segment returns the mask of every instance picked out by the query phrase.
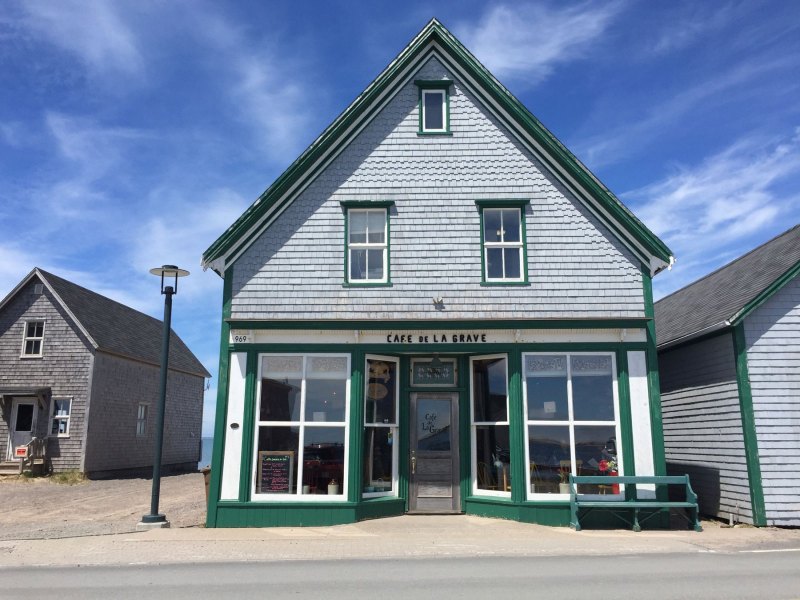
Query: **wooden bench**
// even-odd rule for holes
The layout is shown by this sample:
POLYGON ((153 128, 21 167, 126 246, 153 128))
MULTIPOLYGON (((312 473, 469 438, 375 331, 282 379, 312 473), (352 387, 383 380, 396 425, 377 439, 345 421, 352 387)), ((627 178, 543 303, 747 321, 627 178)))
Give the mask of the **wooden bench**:
POLYGON ((698 516, 697 497, 691 487, 688 475, 676 476, 578 476, 570 475, 569 480, 570 491, 571 525, 575 530, 582 530, 578 514, 584 509, 585 513, 598 509, 611 509, 615 511, 613 514, 631 526, 635 532, 641 531, 641 524, 660 512, 675 509, 682 509, 682 515, 687 521, 690 529, 702 531, 698 516), (685 501, 662 501, 655 498, 639 499, 636 486, 645 484, 658 486, 681 485, 685 490, 685 501), (624 494, 606 500, 596 494, 577 494, 577 486, 584 484, 608 486, 625 485, 624 494), (631 511, 632 520, 628 520, 617 513, 621 510, 625 512, 631 511), (651 512, 640 520, 639 515, 641 509, 651 512))

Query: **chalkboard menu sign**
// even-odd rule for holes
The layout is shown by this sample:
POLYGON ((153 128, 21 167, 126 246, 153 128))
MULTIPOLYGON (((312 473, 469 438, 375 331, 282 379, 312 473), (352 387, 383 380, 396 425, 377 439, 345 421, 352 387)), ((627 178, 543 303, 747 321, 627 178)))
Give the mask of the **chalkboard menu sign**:
POLYGON ((434 365, 432 360, 415 360, 412 360, 411 384, 415 386, 442 386, 451 387, 456 385, 456 365, 454 359, 442 359, 438 361, 438 364, 434 365))
POLYGON ((293 493, 292 487, 295 451, 258 451, 258 476, 256 493, 293 493))

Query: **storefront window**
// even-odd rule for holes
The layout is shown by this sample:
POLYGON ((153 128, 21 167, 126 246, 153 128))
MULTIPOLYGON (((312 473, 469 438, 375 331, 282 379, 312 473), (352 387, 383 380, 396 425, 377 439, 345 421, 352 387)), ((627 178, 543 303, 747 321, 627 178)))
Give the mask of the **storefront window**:
MULTIPOLYGON (((621 473, 616 441, 619 435, 618 403, 616 397, 616 381, 613 354, 523 354, 525 382, 524 391, 529 479, 529 495, 550 494, 568 494, 568 475, 607 475, 621 473)), ((578 493, 616 493, 616 486, 583 485, 578 488, 578 493)))
POLYGON ((267 355, 262 357, 258 413, 259 417, 254 478, 256 495, 269 495, 276 498, 301 495, 309 498, 322 496, 343 499, 346 492, 346 447, 349 398, 349 355, 267 355))
POLYGON ((399 365, 397 358, 374 356, 367 356, 366 361, 364 442, 363 487, 362 492, 365 497, 397 494, 398 436, 397 425, 398 421, 399 365))
POLYGON ((511 484, 510 477, 510 453, 508 411, 508 384, 507 359, 504 355, 471 358, 472 424, 473 462, 473 493, 484 495, 493 495, 510 497, 511 484))

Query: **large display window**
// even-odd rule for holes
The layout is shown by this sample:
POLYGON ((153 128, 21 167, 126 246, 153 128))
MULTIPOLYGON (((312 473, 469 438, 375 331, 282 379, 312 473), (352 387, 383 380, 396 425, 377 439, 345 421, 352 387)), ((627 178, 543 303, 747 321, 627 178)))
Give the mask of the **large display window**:
MULTIPOLYGON (((568 475, 609 475, 622 473, 621 455, 617 450, 617 442, 620 438, 619 408, 615 362, 613 353, 523 353, 526 454, 528 469, 528 499, 568 498, 568 475)), ((603 494, 620 493, 617 485, 581 485, 577 491, 586 494, 603 494)))
POLYGON ((347 449, 350 388, 350 356, 345 354, 283 354, 279 355, 261 355, 260 363, 253 487, 253 498, 275 500, 301 498, 311 500, 345 500, 347 491, 347 449))

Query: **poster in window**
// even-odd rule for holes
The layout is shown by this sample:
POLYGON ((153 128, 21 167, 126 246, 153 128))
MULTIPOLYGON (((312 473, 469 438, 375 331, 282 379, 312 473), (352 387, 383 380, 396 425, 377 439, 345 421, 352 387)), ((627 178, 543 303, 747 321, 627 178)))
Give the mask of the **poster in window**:
POLYGON ((285 494, 293 493, 292 487, 295 451, 258 451, 258 458, 257 485, 256 493, 285 494))

